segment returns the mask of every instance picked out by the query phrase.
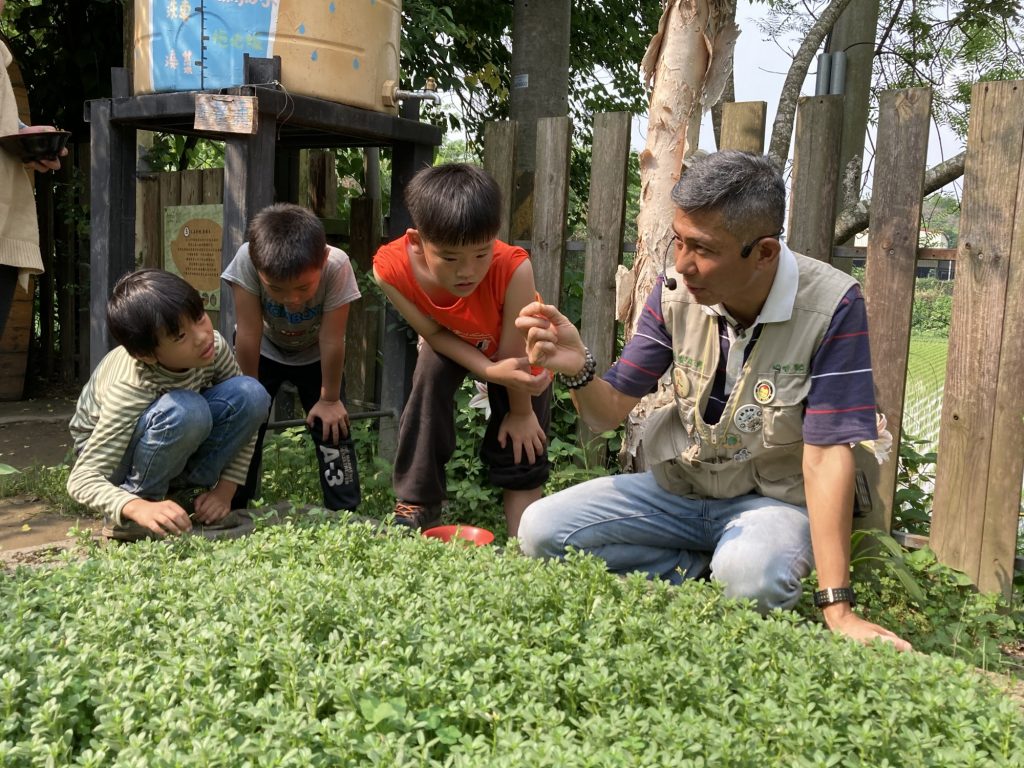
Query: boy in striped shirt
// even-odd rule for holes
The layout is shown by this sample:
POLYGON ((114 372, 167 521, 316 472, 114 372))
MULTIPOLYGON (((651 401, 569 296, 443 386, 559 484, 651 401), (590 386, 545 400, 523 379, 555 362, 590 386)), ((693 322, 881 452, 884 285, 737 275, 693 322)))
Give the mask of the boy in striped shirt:
POLYGON ((77 458, 66 485, 73 499, 104 515, 104 536, 125 541, 186 533, 197 523, 207 528, 231 528, 239 522, 230 505, 237 486, 244 483, 257 432, 270 406, 269 397, 257 380, 242 375, 230 347, 213 328, 198 292, 184 279, 159 269, 143 269, 120 278, 107 304, 107 322, 112 336, 120 345, 104 356, 81 393, 70 426, 77 458), (187 511, 179 501, 201 489, 187 511))

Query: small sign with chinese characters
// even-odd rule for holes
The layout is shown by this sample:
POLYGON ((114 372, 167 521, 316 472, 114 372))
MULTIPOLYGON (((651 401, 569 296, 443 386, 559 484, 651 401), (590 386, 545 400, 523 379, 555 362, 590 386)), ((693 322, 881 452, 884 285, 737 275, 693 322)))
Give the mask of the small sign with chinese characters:
POLYGON ((220 285, 223 207, 220 203, 188 206, 171 206, 164 208, 164 269, 181 276, 197 289, 202 297, 206 311, 220 311, 220 285))
POLYGON ((230 95, 207 93, 195 93, 195 106, 194 129, 221 133, 256 134, 258 123, 257 98, 253 96, 230 95))

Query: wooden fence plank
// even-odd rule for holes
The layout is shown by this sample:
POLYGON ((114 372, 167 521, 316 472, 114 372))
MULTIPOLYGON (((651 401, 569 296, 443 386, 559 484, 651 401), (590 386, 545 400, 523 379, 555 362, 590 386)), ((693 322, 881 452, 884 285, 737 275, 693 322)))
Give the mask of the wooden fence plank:
POLYGON ((1019 392, 1022 366, 1021 271, 1024 265, 1021 218, 1024 93, 1020 82, 985 82, 973 88, 951 332, 941 421, 932 525, 932 545, 942 562, 967 573, 984 590, 1011 591, 1024 455, 1024 403, 1019 392))
POLYGON ((767 102, 727 102, 723 104, 720 150, 737 150, 763 154, 765 137, 767 102))
POLYGON ((826 262, 831 259, 835 212, 834 192, 839 178, 839 155, 843 102, 843 96, 814 96, 799 99, 794 144, 793 186, 790 197, 789 234, 787 241, 792 250, 826 262))
MULTIPOLYGON (((596 114, 594 121, 590 187, 587 220, 587 239, 584 273, 581 336, 597 362, 597 370, 602 372, 610 366, 614 352, 616 320, 615 274, 621 259, 631 122, 631 115, 626 112, 596 114)), ((593 434, 581 420, 578 428, 591 466, 605 464, 604 441, 590 442, 593 434)))
POLYGON ((495 178, 502 193, 503 204, 502 225, 497 238, 509 243, 510 237, 515 194, 516 133, 518 124, 514 121, 486 122, 484 133, 484 156, 483 167, 495 178))
MULTIPOLYGON (((872 367, 879 409, 886 417, 896 447, 900 443, 913 302, 900 297, 912 297, 915 283, 924 173, 927 151, 931 101, 931 89, 917 88, 885 92, 880 96, 879 117, 871 210, 886 212, 873 221, 868 245, 864 291, 870 326, 875 332, 871 335, 872 367)), ((896 485, 897 453, 894 449, 889 461, 881 467, 877 485, 882 508, 869 516, 866 526, 890 530, 896 485)))
POLYGON ((587 222, 588 235, 584 268, 584 300, 582 309, 581 336, 594 356, 599 371, 604 371, 611 363, 614 351, 615 333, 615 273, 621 260, 625 210, 626 177, 630 135, 630 114, 625 112, 596 114, 594 124, 591 177, 587 222))
POLYGON ((533 207, 533 228, 531 258, 538 290, 548 303, 560 304, 564 262, 571 126, 568 117, 549 117, 538 120, 536 170, 534 176, 533 207))
POLYGON ((223 202, 224 180, 224 172, 223 168, 213 168, 201 170, 202 180, 202 198, 201 202, 205 204, 220 204, 223 202))
POLYGON ((180 173, 181 180, 180 191, 180 205, 199 205, 202 201, 202 170, 187 170, 180 173))
POLYGON ((165 241, 164 222, 164 208, 180 205, 181 195, 181 174, 177 172, 158 173, 159 204, 157 220, 158 238, 157 242, 158 250, 158 260, 156 266, 164 267, 164 260, 163 245, 165 241))
POLYGON ((161 238, 161 222, 162 216, 160 182, 159 178, 161 174, 145 174, 139 176, 136 182, 137 208, 138 212, 136 234, 136 262, 141 267, 163 267, 163 260, 161 238))
MULTIPOLYGON (((377 354, 381 314, 383 310, 378 294, 368 291, 361 300, 352 304, 349 313, 346 341, 345 372, 347 400, 351 403, 356 401, 360 408, 355 409, 350 405, 349 410, 363 410, 375 405, 377 397, 377 354)), ((376 208, 375 200, 362 196, 351 199, 350 231, 351 235, 348 254, 357 274, 369 274, 372 270, 372 257, 380 243, 380 228, 374 220, 376 208)))

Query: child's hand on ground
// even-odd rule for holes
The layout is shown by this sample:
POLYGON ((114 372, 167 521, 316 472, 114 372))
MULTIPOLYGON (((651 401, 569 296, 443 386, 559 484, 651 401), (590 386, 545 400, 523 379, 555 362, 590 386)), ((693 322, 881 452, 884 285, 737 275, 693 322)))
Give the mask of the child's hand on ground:
POLYGON ((582 369, 585 363, 585 348, 579 333, 575 326, 553 306, 536 302, 524 306, 516 320, 516 327, 526 333, 526 350, 530 363, 570 376, 574 375, 582 369))
POLYGON ((350 424, 349 415, 344 405, 340 400, 328 401, 321 399, 307 413, 306 423, 312 428, 317 418, 321 420, 323 439, 333 444, 337 444, 344 437, 349 435, 350 424))
POLYGON ((162 537, 169 535, 178 535, 191 530, 192 524, 186 511, 179 505, 171 500, 153 501, 142 499, 136 499, 126 504, 122 511, 122 517, 133 521, 162 537))
POLYGON ((237 486, 233 483, 221 481, 215 488, 196 497, 194 504, 196 522, 206 525, 217 523, 229 514, 232 499, 237 486))
POLYGON ((518 463, 525 457, 528 464, 534 464, 538 456, 543 452, 546 441, 546 435, 540 425, 534 412, 530 411, 525 414, 507 413, 500 426, 497 437, 499 445, 504 449, 507 439, 512 439, 514 461, 518 463))
POLYGON ((531 369, 530 361, 526 358, 506 358, 492 363, 487 367, 485 374, 487 381, 501 385, 511 390, 526 392, 532 396, 538 396, 546 390, 551 380, 551 374, 542 368, 535 374, 531 369))

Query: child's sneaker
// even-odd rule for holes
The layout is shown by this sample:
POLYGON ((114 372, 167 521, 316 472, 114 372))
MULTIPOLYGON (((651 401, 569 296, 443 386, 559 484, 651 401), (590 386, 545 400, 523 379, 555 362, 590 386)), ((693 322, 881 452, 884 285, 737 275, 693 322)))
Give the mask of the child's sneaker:
POLYGON ((123 542, 132 542, 150 539, 158 539, 159 536, 133 520, 126 519, 120 525, 116 524, 111 516, 105 515, 101 534, 105 539, 123 542))
POLYGON ((231 510, 225 517, 215 523, 203 524, 198 522, 193 518, 193 525, 192 534, 202 536, 209 539, 234 539, 250 534, 254 529, 254 521, 247 511, 241 510, 231 510))
POLYGON ((428 505, 420 505, 398 500, 395 506, 394 514, 395 524, 422 530, 438 525, 441 520, 442 504, 428 505))

